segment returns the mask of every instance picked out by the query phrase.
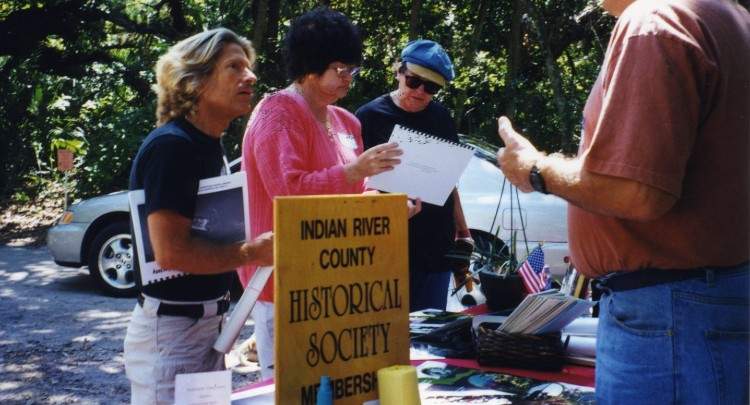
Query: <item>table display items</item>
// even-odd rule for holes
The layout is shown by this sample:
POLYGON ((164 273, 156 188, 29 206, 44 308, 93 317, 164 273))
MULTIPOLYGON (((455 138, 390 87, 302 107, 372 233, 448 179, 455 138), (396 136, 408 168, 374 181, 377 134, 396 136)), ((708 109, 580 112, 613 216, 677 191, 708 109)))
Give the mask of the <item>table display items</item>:
POLYGON ((333 393, 331 389, 331 384, 329 376, 321 376, 320 383, 316 397, 316 405, 332 405, 333 401, 333 393))
MULTIPOLYGON (((447 257, 457 264, 463 260, 469 262, 466 274, 456 274, 453 295, 457 294, 464 287, 468 293, 474 284, 478 284, 490 310, 495 311, 511 309, 517 306, 526 294, 552 289, 553 283, 549 270, 544 261, 544 253, 542 244, 532 248, 529 244, 525 229, 529 219, 524 217, 525 212, 521 206, 519 192, 513 184, 506 187, 506 180, 503 180, 499 199, 489 232, 472 230, 472 237, 476 243, 472 253, 458 248, 450 252, 447 257), (503 203, 506 189, 508 190, 509 208, 505 208, 499 221, 500 209, 503 203), (499 237, 502 228, 510 231, 508 244, 499 237), (519 246, 524 246, 527 254, 523 262, 519 261, 519 246)), ((467 304, 462 297, 462 304, 467 304)))
POLYGON ((410 339, 412 348, 439 358, 474 358, 476 354, 474 348, 471 330, 472 316, 465 313, 449 312, 436 309, 427 309, 416 311, 409 314, 410 339))
POLYGON ((594 388, 560 382, 548 382, 525 377, 521 377, 490 371, 460 367, 437 361, 426 361, 417 367, 417 375, 422 404, 445 404, 460 403, 464 404, 479 403, 518 403, 595 404, 594 388))
POLYGON ((561 339, 561 330, 592 307, 593 303, 564 294, 556 290, 548 290, 526 296, 522 302, 509 316, 498 323, 479 323, 474 330, 478 364, 490 366, 502 366, 524 368, 539 370, 560 370, 566 362, 563 343, 561 339))

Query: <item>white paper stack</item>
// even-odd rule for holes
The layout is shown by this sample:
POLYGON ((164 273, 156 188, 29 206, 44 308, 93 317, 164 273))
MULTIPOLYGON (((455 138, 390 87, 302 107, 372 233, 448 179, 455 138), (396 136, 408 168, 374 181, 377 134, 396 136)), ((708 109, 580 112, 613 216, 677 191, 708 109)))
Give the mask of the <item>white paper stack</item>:
POLYGON ((513 334, 540 334, 558 332, 592 307, 593 303, 589 301, 572 297, 561 293, 557 290, 548 290, 539 293, 527 295, 521 303, 508 317, 498 329, 500 331, 513 334))

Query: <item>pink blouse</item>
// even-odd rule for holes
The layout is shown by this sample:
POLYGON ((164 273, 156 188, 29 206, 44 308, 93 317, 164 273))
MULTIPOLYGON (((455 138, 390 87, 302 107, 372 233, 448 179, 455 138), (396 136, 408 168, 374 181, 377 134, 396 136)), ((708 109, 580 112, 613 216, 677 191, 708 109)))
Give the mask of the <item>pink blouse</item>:
MULTIPOLYGON (((273 200, 274 196, 330 194, 358 194, 364 191, 363 181, 352 184, 345 179, 344 165, 353 161, 364 151, 360 131, 360 124, 356 117, 344 109, 336 106, 328 106, 328 118, 331 128, 330 132, 316 119, 302 96, 292 90, 285 89, 265 97, 256 107, 250 119, 243 139, 242 168, 247 174, 250 227, 252 238, 273 229, 273 200)), ((237 270, 242 283, 245 287, 257 266, 242 266, 237 270)), ((273 302, 273 279, 271 277, 258 298, 263 301, 273 302)))

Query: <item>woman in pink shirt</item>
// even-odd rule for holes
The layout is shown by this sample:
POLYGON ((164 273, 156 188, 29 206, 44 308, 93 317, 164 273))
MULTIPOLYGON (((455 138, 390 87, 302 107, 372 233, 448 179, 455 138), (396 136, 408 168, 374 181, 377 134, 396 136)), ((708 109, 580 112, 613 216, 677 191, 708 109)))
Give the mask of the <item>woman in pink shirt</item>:
MULTIPOLYGON (((362 58, 362 42, 357 28, 342 14, 326 8, 318 8, 295 19, 285 39, 284 53, 291 85, 264 98, 255 109, 248 124, 243 141, 243 168, 247 173, 250 208, 251 235, 254 237, 273 228, 273 197, 287 195, 344 194, 363 193, 365 178, 393 168, 399 161, 396 157, 402 153, 395 144, 382 144, 363 152, 359 121, 353 114, 333 104, 346 95, 362 58)), ((273 376, 273 278, 270 278, 252 312, 262 378, 266 379, 273 376)), ((245 286, 255 270, 254 265, 239 268, 240 279, 245 286)))

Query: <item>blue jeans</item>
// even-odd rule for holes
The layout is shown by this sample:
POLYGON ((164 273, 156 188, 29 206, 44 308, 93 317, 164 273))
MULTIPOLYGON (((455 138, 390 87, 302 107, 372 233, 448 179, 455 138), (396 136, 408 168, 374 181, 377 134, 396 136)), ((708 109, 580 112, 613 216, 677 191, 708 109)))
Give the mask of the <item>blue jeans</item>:
POLYGON ((596 396, 599 404, 748 404, 748 348, 750 340, 748 332, 749 266, 745 264, 735 268, 717 270, 714 277, 703 277, 623 291, 612 291, 605 288, 600 303, 600 316, 597 340, 596 378, 596 396))

